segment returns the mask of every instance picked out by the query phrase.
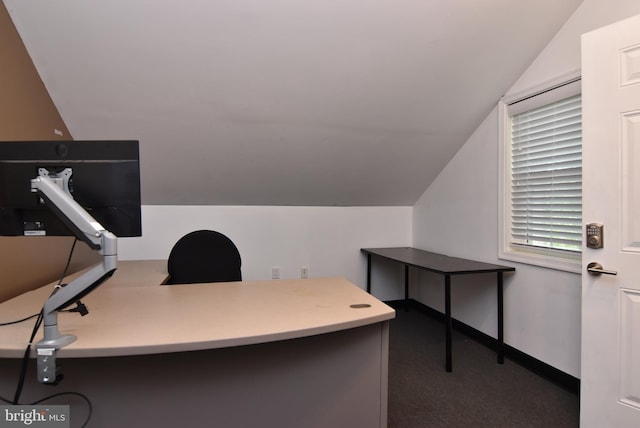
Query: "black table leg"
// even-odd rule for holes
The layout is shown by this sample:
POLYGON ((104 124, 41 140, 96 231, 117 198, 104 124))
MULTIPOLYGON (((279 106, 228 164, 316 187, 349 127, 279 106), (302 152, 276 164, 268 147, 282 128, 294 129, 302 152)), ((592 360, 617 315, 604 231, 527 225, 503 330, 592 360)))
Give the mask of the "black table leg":
POLYGON ((405 265, 404 269, 405 281, 405 296, 404 300, 405 312, 408 311, 409 293, 409 265, 405 265))
POLYGON ((372 256, 369 252, 367 255, 367 280, 366 289, 368 293, 371 293, 371 272, 372 256))
POLYGON ((503 330, 504 326, 503 309, 503 272, 497 272, 497 299, 498 305, 497 309, 498 313, 498 347, 497 351, 498 361, 499 365, 504 363, 504 335, 503 330))
POLYGON ((451 294, 450 279, 450 275, 445 275, 445 313, 446 317, 445 321, 446 325, 446 372, 452 372, 452 329, 451 306, 451 294))

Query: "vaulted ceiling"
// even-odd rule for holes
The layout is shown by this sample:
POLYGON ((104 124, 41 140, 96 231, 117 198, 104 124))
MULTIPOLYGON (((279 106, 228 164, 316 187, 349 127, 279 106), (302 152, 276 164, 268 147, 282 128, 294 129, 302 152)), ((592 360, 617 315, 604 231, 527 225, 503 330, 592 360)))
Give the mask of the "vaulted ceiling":
POLYGON ((155 0, 4 0, 35 66, 74 139, 140 139, 143 203, 149 205, 413 205, 504 94, 568 19, 581 0, 189 0, 175 1, 155 0))

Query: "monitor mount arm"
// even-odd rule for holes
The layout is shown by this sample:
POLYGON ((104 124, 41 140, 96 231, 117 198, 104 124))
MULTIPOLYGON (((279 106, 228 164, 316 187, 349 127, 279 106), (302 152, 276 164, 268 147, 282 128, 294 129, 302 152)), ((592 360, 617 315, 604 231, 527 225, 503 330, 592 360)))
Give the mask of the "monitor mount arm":
POLYGON ((85 242, 103 256, 102 261, 83 274, 77 277, 64 287, 57 287, 53 294, 46 301, 43 308, 44 338, 36 344, 36 348, 38 359, 38 380, 43 383, 56 383, 58 378, 55 360, 55 351, 77 340, 75 335, 63 335, 59 332, 57 322, 57 312, 67 307, 92 291, 113 274, 117 267, 117 237, 102 226, 81 206, 74 200, 68 191, 68 179, 72 173, 69 168, 58 174, 51 176, 46 169, 41 169, 39 176, 31 180, 31 191, 37 193, 45 202, 73 232, 77 238, 85 242))

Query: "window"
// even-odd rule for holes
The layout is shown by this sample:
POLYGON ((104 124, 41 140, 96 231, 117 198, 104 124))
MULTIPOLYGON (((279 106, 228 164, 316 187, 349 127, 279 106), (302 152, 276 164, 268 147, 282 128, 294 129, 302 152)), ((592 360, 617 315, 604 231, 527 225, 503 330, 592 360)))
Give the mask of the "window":
POLYGON ((581 167, 582 126, 581 111, 580 78, 576 77, 568 82, 558 84, 548 89, 500 102, 501 128, 501 164, 502 170, 501 215, 500 258, 580 273, 582 239, 581 196, 582 192, 581 167))

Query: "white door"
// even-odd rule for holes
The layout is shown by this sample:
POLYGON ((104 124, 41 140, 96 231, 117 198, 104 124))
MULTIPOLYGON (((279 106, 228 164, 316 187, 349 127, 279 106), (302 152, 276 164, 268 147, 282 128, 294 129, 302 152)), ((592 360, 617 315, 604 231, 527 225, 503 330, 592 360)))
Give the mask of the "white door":
POLYGON ((604 226, 603 249, 593 249, 583 246, 582 309, 581 428, 640 427, 640 15, 583 35, 582 43, 583 109, 583 220, 585 224, 600 223, 604 226), (618 275, 606 274, 594 275, 586 272, 587 264, 598 261, 605 270, 615 271, 618 275))

